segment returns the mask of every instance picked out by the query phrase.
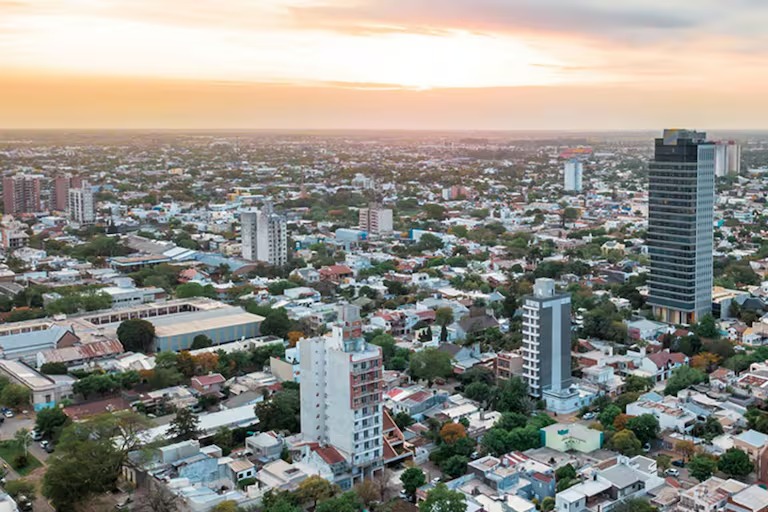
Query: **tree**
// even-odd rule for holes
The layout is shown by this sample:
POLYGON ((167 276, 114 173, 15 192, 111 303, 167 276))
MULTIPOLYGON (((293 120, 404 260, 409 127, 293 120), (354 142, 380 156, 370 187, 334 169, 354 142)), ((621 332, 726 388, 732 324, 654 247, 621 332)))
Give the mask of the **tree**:
POLYGON ((418 467, 411 467, 402 472, 400 479, 404 490, 409 497, 413 498, 418 488, 426 484, 426 478, 423 471, 418 467))
POLYGON ((283 308, 270 308, 264 320, 261 324, 260 329, 262 335, 273 335, 285 339, 291 327, 292 321, 288 318, 287 311, 283 308))
POLYGON ((59 407, 41 409, 37 414, 35 426, 35 430, 45 437, 50 439, 57 440, 61 432, 70 422, 69 418, 59 407))
POLYGON ((662 472, 671 467, 671 460, 672 460, 670 456, 663 454, 661 454, 656 457, 657 467, 662 472))
POLYGON ((681 366, 675 370, 667 382, 664 393, 668 395, 675 395, 680 391, 698 383, 706 382, 708 379, 705 373, 699 370, 686 366, 681 366))
POLYGON ((357 495, 362 503, 367 507, 377 501, 381 500, 381 495, 379 487, 372 479, 366 479, 354 486, 354 491, 357 495))
POLYGON ((614 450, 619 452, 623 455, 628 456, 632 456, 639 455, 642 451, 642 444, 631 430, 625 429, 615 434, 611 439, 611 445, 614 450))
POLYGON ((194 350, 211 347, 213 344, 212 340, 207 336, 203 334, 198 334, 200 335, 195 336, 192 342, 190 349, 194 350))
POLYGON ((270 400, 266 400, 255 405, 255 414, 259 419, 260 427, 263 431, 276 430, 280 431, 285 430, 294 433, 300 431, 300 395, 298 390, 292 389, 283 389, 272 396, 270 400))
POLYGON ((53 503, 56 510, 62 512, 73 512, 77 504, 85 502, 94 496, 113 489, 129 452, 138 448, 143 443, 139 433, 148 427, 147 419, 133 412, 121 412, 101 415, 66 427, 62 433, 55 456, 48 459, 48 467, 43 480, 43 492, 53 503))
POLYGON ((465 512, 467 507, 464 495, 460 492, 450 490, 444 483, 439 483, 436 487, 429 491, 425 500, 419 506, 419 512, 465 512))
POLYGON ((214 435, 213 440, 214 444, 218 446, 222 449, 224 455, 228 455, 231 451, 234 445, 233 433, 231 429, 224 427, 220 427, 214 435))
POLYGON ((506 430, 508 431, 526 426, 529 418, 524 414, 512 412, 504 412, 493 426, 494 428, 506 430))
POLYGON ((754 465, 749 458, 747 453, 737 448, 729 448, 724 454, 720 456, 717 467, 721 471, 731 477, 745 477, 753 471, 754 465))
POLYGON ((676 452, 680 453, 684 461, 687 461, 695 452, 695 444, 691 441, 684 440, 680 440, 675 443, 674 447, 676 452))
POLYGON ((147 352, 151 350, 155 337, 155 328, 153 324, 146 320, 140 319, 131 319, 123 321, 118 327, 117 332, 118 339, 122 344, 126 351, 141 352, 147 352))
POLYGON ((627 376, 625 383, 625 391, 630 392, 644 392, 653 387, 653 380, 648 377, 642 377, 634 375, 627 376))
POLYGON ((720 336, 716 321, 712 314, 708 313, 702 317, 698 323, 691 327, 694 333, 703 338, 708 338, 712 339, 717 338, 720 336))
POLYGON ((176 441, 181 441, 195 439, 200 434, 198 417, 188 408, 180 408, 177 412, 170 424, 170 428, 168 431, 168 435, 176 441))
POLYGON ((29 404, 30 402, 30 391, 26 387, 12 383, 5 386, 0 393, 0 402, 6 406, 13 409, 18 409, 29 404))
POLYGON ((492 428, 483 435, 481 442, 481 444, 485 451, 490 454, 497 457, 502 455, 510 451, 510 437, 508 431, 500 428, 492 428))
POLYGON ((659 423, 656 417, 651 414, 644 414, 630 418, 627 423, 627 428, 633 432, 641 443, 646 444, 657 438, 660 431, 659 423))
POLYGON ((59 362, 48 362, 41 365, 40 372, 47 375, 65 375, 69 372, 66 364, 59 362))
POLYGON ((466 473, 467 465, 469 461, 468 458, 460 455, 455 455, 448 458, 440 465, 440 469, 450 478, 458 478, 466 473))
POLYGON ((393 419, 395 423, 401 430, 406 428, 416 422, 408 413, 404 412, 400 412, 395 415, 393 419))
POLYGON ((490 399, 490 394, 491 388, 486 384, 482 382, 474 382, 468 385, 465 389, 464 394, 467 398, 481 403, 486 402, 490 399))
POLYGON ((357 494, 353 491, 348 491, 339 496, 334 497, 323 501, 319 503, 314 512, 363 512, 364 506, 357 494))
POLYGON ((612 404, 607 407, 599 414, 598 419, 602 425, 606 428, 613 427, 616 417, 620 415, 622 412, 618 406, 612 404))
POLYGON ((436 316, 435 321, 436 325, 445 326, 452 324, 454 320, 454 316, 453 311, 450 307, 442 307, 437 309, 435 314, 436 316))
POLYGON ((701 352, 691 357, 691 366, 696 369, 703 371, 710 371, 711 368, 715 368, 720 361, 720 356, 714 354, 710 352, 701 352))
POLYGON ((555 506, 556 503, 554 498, 550 496, 546 496, 541 502, 541 511, 544 512, 550 512, 554 510, 555 506))
POLYGON ((219 503, 210 510, 213 512, 238 512, 239 508, 237 502, 233 500, 227 500, 219 503))
POLYGON ((452 361, 452 357, 448 352, 444 352, 434 348, 427 348, 411 355, 409 370, 412 377, 417 380, 426 380, 430 383, 438 378, 448 378, 453 374, 452 361))
POLYGON ((32 441, 32 435, 30 431, 25 428, 21 428, 15 432, 14 436, 14 440, 18 447, 24 451, 24 456, 27 457, 28 455, 28 448, 32 441))
POLYGON ((304 480, 300 483, 296 492, 300 502, 305 503, 312 503, 312 507, 316 509, 318 501, 328 499, 334 496, 337 492, 337 488, 323 477, 316 475, 312 475, 304 480))
POLYGON ((34 483, 30 481, 22 479, 10 480, 3 484, 4 489, 11 497, 15 499, 19 496, 24 496, 32 500, 35 496, 36 492, 36 487, 34 483))
POLYGON ((502 381, 496 389, 490 401, 489 407, 500 412, 517 412, 523 414, 528 414, 532 408, 532 403, 528 396, 528 389, 526 383, 518 377, 512 377, 512 378, 502 381))
POLYGON ((692 457, 687 466, 690 475, 700 481, 704 481, 711 477, 713 473, 717 470, 717 462, 712 458, 706 455, 697 455, 692 457))

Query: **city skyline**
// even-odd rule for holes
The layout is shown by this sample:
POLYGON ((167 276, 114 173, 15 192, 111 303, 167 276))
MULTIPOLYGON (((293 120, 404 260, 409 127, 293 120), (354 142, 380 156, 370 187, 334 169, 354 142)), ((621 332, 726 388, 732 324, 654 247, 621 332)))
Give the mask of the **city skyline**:
POLYGON ((293 0, 198 2, 192 7, 175 2, 71 0, 67 2, 0 0, 0 108, 4 113, 1 128, 392 129, 649 129, 655 126, 697 125, 709 129, 764 129, 768 100, 760 93, 768 58, 762 26, 768 15, 768 8, 755 0, 741 0, 729 5, 710 0, 687 6, 633 0, 616 5, 602 0, 536 2, 484 0, 480 2, 423 0, 418 2, 370 0, 293 0))

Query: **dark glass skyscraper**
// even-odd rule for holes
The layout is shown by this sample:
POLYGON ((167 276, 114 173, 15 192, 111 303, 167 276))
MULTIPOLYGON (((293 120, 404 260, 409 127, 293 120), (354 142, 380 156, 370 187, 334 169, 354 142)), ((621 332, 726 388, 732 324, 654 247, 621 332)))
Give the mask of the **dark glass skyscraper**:
POLYGON ((705 133, 686 130, 665 130, 663 137, 655 140, 655 158, 649 165, 649 216, 647 236, 651 264, 649 304, 653 306, 654 314, 662 321, 678 324, 691 324, 711 311, 713 278, 713 240, 715 144, 707 141, 705 133))

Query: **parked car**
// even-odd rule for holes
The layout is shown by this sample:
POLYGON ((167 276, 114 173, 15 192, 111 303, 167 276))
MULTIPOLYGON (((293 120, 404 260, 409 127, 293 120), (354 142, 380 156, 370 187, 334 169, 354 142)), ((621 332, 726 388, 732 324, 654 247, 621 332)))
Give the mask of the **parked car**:
POLYGON ((668 476, 675 477, 679 477, 680 472, 679 471, 678 469, 674 468, 670 468, 665 471, 665 475, 668 476))
POLYGON ((582 417, 582 419, 587 420, 591 420, 595 418, 596 416, 597 415, 593 412, 586 412, 582 417))
POLYGON ((650 452, 651 451, 651 447, 650 443, 645 443, 643 446, 643 452, 646 453, 650 452))
POLYGON ((7 418, 13 418, 14 416, 14 412, 9 409, 5 409, 7 410, 3 411, 3 416, 5 416, 7 418))
POLYGON ((41 440, 39 444, 41 448, 45 450, 48 445, 50 444, 49 441, 45 440, 41 440))
POLYGON ((33 430, 32 433, 32 437, 33 441, 39 441, 43 439, 43 434, 37 430, 33 430))
POLYGON ((54 446, 52 443, 48 443, 43 449, 49 454, 54 452, 55 450, 54 446))
POLYGON ((685 463, 683 460, 677 459, 671 462, 672 465, 680 468, 685 467, 685 463))

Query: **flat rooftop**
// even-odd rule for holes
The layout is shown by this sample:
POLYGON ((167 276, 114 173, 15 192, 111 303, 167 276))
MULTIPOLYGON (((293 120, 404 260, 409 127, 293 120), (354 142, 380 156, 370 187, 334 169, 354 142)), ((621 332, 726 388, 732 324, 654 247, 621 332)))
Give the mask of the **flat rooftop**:
POLYGON ((39 373, 35 370, 24 364, 13 360, 0 360, 0 369, 22 382, 33 391, 38 390, 42 390, 56 386, 53 381, 39 373))

